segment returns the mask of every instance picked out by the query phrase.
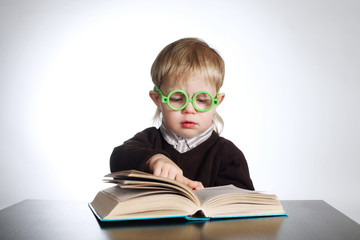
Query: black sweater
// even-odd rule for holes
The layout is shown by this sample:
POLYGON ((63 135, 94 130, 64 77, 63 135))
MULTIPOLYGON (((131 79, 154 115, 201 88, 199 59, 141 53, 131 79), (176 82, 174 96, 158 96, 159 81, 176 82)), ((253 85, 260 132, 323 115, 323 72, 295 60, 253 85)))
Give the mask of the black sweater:
POLYGON ((111 172, 134 169, 136 170, 145 171, 145 163, 154 155, 159 153, 168 157, 182 169, 184 176, 192 180, 199 181, 206 187, 217 186, 231 184, 243 188, 253 190, 254 188, 249 173, 247 162, 242 152, 230 141, 220 136, 215 132, 204 142, 196 147, 184 153, 180 153, 164 140, 159 129, 152 127, 138 133, 132 138, 128 140, 122 145, 115 148, 110 158, 110 166, 111 172))

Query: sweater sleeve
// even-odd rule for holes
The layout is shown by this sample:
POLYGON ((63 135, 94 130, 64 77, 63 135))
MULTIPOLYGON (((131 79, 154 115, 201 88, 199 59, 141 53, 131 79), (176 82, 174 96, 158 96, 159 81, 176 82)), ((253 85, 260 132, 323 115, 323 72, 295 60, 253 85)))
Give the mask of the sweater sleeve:
POLYGON ((223 140, 221 148, 222 150, 221 152, 223 156, 220 158, 222 159, 216 182, 216 185, 223 185, 232 184, 238 187, 251 190, 254 190, 254 188, 250 175, 247 162, 244 155, 241 150, 236 147, 231 141, 224 139, 223 140))
POLYGON ((134 169, 135 170, 145 171, 145 165, 148 160, 154 155, 159 153, 163 154, 167 156, 168 155, 165 151, 161 149, 161 138, 159 132, 156 128, 152 127, 138 133, 132 138, 126 141, 121 145, 114 148, 110 158, 110 168, 111 172, 134 169))

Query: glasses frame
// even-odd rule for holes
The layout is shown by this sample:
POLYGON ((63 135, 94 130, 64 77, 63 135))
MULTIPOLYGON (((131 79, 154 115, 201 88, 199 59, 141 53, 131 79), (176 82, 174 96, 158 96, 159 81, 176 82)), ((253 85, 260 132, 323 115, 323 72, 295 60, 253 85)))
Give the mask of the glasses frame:
POLYGON ((215 98, 208 92, 206 91, 200 91, 195 93, 192 98, 189 98, 189 97, 185 91, 179 89, 171 91, 167 96, 161 91, 159 87, 155 86, 154 87, 154 91, 158 92, 160 94, 162 103, 166 103, 170 109, 177 111, 183 110, 187 106, 189 102, 191 102, 195 110, 201 112, 206 112, 210 110, 214 105, 218 105, 219 104, 218 93, 215 98), (175 108, 172 106, 171 105, 169 101, 171 95, 177 92, 182 93, 186 97, 186 101, 184 105, 183 106, 179 108, 175 108), (194 102, 196 98, 199 94, 203 94, 204 93, 210 96, 211 100, 211 104, 208 108, 204 109, 202 109, 198 108, 194 102))

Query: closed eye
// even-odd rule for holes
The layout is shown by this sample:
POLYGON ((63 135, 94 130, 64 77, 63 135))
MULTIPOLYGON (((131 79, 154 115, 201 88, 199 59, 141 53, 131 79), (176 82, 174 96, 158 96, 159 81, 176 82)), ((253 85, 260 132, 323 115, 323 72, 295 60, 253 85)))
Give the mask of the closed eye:
POLYGON ((185 100, 182 98, 170 98, 170 101, 173 102, 179 102, 185 100))
POLYGON ((198 102, 205 103, 211 101, 208 99, 197 99, 198 102))

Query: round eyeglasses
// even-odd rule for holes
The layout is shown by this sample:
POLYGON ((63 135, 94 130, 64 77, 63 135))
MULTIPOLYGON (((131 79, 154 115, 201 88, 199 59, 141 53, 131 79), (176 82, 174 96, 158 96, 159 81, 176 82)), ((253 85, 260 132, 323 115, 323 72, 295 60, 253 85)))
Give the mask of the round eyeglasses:
POLYGON ((158 92, 161 96, 161 100, 163 103, 167 103, 168 107, 173 110, 178 111, 183 109, 187 106, 189 102, 191 102, 193 106, 197 111, 201 112, 205 112, 210 110, 214 105, 218 105, 219 104, 218 95, 214 98, 209 92, 205 91, 200 91, 195 93, 191 99, 190 99, 185 91, 181 90, 174 90, 169 93, 166 97, 161 90, 156 86, 155 85, 154 90, 154 91, 158 92))

